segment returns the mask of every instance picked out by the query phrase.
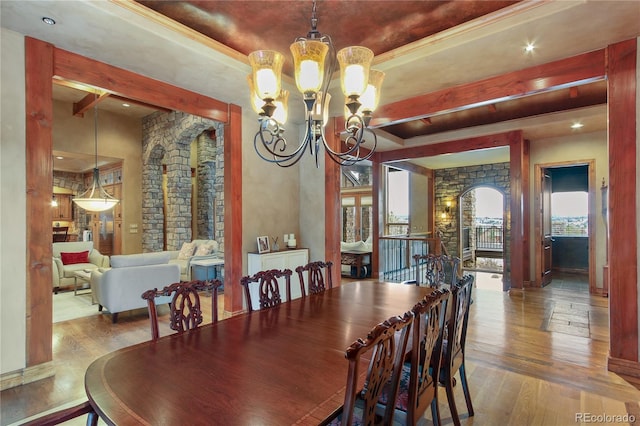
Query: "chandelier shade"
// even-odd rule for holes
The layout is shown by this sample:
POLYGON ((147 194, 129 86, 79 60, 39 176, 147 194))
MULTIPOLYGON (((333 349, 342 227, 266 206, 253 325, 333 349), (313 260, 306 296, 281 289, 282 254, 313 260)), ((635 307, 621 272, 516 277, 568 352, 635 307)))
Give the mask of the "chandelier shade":
POLYGON ((73 201, 78 207, 88 211, 102 212, 111 209, 120 201, 107 193, 100 183, 98 164, 97 136, 98 122, 98 113, 97 102, 94 108, 94 135, 95 157, 95 167, 93 170, 93 177, 91 187, 77 197, 73 197, 73 201))
POLYGON ((341 165, 352 165, 371 157, 377 145, 377 137, 368 127, 379 100, 384 73, 369 69, 375 55, 369 48, 361 46, 352 46, 336 51, 330 37, 317 31, 316 1, 313 1, 311 28, 306 37, 299 37, 289 46, 293 58, 295 83, 305 105, 305 135, 297 145, 289 145, 284 135, 284 126, 287 116, 287 102, 289 93, 281 88, 281 74, 284 57, 274 50, 260 50, 250 53, 248 57, 253 72, 247 77, 252 107, 258 115, 259 129, 254 137, 254 148, 262 159, 286 168, 297 163, 306 151, 315 156, 316 164, 319 168, 319 152, 321 143, 329 159, 341 165), (337 150, 332 149, 325 136, 325 128, 329 118, 329 105, 331 97, 329 90, 331 79, 339 63, 340 69, 340 82, 348 113, 345 119, 345 137, 337 150), (365 131, 372 136, 369 142, 364 136, 365 131))

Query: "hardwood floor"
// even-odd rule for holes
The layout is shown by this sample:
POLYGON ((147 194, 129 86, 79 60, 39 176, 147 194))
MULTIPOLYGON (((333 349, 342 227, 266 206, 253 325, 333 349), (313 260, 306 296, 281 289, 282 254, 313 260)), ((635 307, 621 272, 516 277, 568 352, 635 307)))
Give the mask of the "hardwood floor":
MULTIPOLYGON (((610 416, 600 419, 600 424, 640 424, 628 419, 629 414, 640 420, 640 391, 629 381, 607 371, 608 332, 608 299, 588 296, 588 287, 580 277, 558 276, 551 285, 543 289, 501 291, 500 275, 478 273, 473 296, 467 340, 467 372, 475 413, 474 417, 468 418, 460 386, 456 386, 456 401, 463 425, 569 425, 581 423, 577 416, 583 415, 583 423, 590 416, 610 416)), ((0 424, 7 425, 32 415, 84 397, 84 371, 93 360, 110 351, 150 339, 149 325, 145 309, 129 313, 122 313, 117 324, 112 324, 109 315, 97 315, 54 324, 54 361, 57 373, 54 377, 4 391, 0 395, 0 424)), ((439 394, 443 424, 452 424, 444 389, 439 394)), ((170 333, 166 321, 161 320, 161 335, 170 333)), ((204 313, 210 313, 210 299, 204 297, 204 313)), ((429 413, 423 423, 431 424, 429 413)), ((81 419, 68 424, 84 424, 81 419)), ((210 322, 210 315, 204 321, 210 322)), ((160 315, 168 315, 166 310, 160 315)))

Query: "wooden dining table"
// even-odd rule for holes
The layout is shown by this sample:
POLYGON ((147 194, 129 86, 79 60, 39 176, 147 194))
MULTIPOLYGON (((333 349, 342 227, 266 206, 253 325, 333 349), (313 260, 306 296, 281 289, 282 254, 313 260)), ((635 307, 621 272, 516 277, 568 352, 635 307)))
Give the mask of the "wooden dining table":
POLYGON ((85 389, 92 406, 108 425, 260 425, 317 424, 343 403, 347 374, 346 348, 358 338, 364 338, 375 325, 394 315, 403 314, 433 289, 424 287, 372 281, 358 281, 344 284, 319 294, 293 300, 273 308, 235 316, 180 335, 175 334, 121 349, 103 356, 90 364, 85 376, 85 389))

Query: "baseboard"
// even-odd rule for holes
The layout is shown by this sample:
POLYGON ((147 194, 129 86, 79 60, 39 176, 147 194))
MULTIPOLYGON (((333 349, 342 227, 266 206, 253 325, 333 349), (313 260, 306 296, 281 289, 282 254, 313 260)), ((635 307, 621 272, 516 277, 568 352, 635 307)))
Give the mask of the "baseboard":
POLYGON ((11 372, 2 374, 0 377, 0 391, 4 391, 4 390, 46 378, 51 377, 55 375, 55 370, 53 362, 52 361, 44 363, 11 372))
POLYGON ((629 376, 637 378, 640 378, 640 362, 631 361, 623 359, 608 356, 608 370, 623 376, 629 376))

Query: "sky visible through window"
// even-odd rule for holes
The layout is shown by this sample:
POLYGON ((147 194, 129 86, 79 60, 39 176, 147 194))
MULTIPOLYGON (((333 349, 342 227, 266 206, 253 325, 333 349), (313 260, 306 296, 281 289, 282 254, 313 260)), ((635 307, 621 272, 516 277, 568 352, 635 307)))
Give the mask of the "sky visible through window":
POLYGON ((476 217, 498 218, 502 218, 503 212, 503 198, 500 192, 491 188, 476 188, 476 217))
POLYGON ((557 192, 552 194, 551 207, 552 217, 583 217, 588 215, 588 192, 557 192))

